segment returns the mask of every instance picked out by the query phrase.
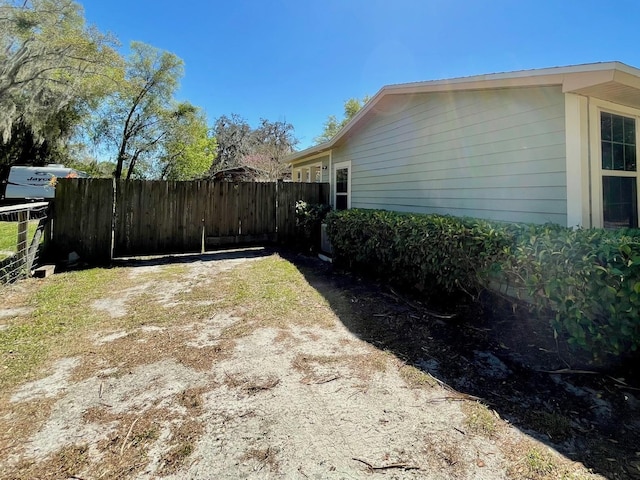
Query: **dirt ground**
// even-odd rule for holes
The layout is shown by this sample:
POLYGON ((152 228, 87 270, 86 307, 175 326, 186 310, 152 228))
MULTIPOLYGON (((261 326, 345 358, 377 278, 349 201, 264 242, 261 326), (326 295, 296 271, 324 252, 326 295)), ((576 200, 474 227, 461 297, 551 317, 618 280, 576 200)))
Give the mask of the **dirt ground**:
MULTIPOLYGON (((446 313, 378 285, 339 272, 317 260, 263 249, 190 257, 176 257, 126 262, 118 267, 123 281, 113 285, 111 293, 85 306, 105 319, 97 325, 81 331, 69 348, 70 355, 54 354, 31 380, 0 393, 0 474, 2 478, 213 478, 289 478, 490 479, 517 478, 545 479, 640 478, 640 455, 637 389, 625 380, 590 374, 548 374, 523 363, 521 354, 493 336, 491 324, 466 322, 465 317, 479 314, 465 307, 446 313), (251 277, 266 268, 269 289, 252 290, 251 277), (278 283, 279 271, 287 272, 287 285, 278 283), (273 303, 254 302, 259 295, 273 303), (279 307, 293 302, 293 310, 279 307)), ((30 308, 15 300, 0 308, 1 327, 10 329, 30 308)), ((2 291, 5 298, 25 288, 38 289, 36 281, 28 286, 2 291)))

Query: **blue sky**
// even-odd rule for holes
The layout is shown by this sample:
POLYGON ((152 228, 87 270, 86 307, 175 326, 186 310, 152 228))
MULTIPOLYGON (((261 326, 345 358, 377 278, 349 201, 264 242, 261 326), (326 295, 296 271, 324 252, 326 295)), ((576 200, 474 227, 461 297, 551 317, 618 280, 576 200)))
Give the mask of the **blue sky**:
POLYGON ((138 40, 175 53, 185 61, 185 74, 178 97, 204 108, 211 124, 221 114, 238 113, 256 127, 259 118, 288 121, 294 125, 301 149, 310 146, 330 114, 342 115, 344 100, 375 94, 383 85, 525 69, 615 60, 639 67, 640 63, 636 25, 640 19, 640 2, 623 0, 609 2, 585 0, 268 0, 172 0, 80 0, 88 22, 118 36, 125 54, 129 41, 138 40))

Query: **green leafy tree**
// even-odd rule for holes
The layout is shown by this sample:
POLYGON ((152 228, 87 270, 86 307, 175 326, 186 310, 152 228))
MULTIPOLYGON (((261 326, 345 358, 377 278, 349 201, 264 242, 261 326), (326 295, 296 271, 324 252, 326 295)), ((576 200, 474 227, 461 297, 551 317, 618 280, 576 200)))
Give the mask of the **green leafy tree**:
POLYGON ((165 135, 163 139, 157 167, 161 170, 160 178, 172 180, 188 180, 201 177, 210 169, 216 156, 217 142, 206 122, 206 116, 202 110, 188 103, 184 102, 176 106, 174 115, 170 115, 165 126, 165 135))
POLYGON ((113 172, 115 168, 115 164, 113 162, 105 161, 99 161, 94 159, 84 158, 86 159, 74 160, 70 160, 65 164, 70 167, 84 172, 94 178, 109 178, 113 176, 113 172))
POLYGON ((64 144, 74 132, 84 114, 95 106, 97 102, 113 89, 121 66, 121 59, 114 49, 115 43, 113 39, 86 25, 81 7, 71 0, 30 0, 22 1, 0 0, 0 158, 3 163, 44 163, 64 154, 64 144))
POLYGON ((344 103, 344 117, 340 120, 334 115, 330 115, 324 125, 323 133, 314 139, 315 144, 318 144, 326 142, 332 139, 359 111, 371 98, 367 95, 361 100, 357 98, 351 98, 344 103))
POLYGON ((126 173, 126 178, 130 180, 136 174, 142 175, 160 149, 171 119, 175 119, 184 113, 173 105, 173 97, 178 87, 183 71, 183 61, 175 55, 140 42, 132 42, 130 55, 126 62, 125 73, 117 91, 110 97, 96 114, 97 120, 93 130, 94 137, 107 151, 114 150, 115 164, 114 178, 119 179, 126 173))

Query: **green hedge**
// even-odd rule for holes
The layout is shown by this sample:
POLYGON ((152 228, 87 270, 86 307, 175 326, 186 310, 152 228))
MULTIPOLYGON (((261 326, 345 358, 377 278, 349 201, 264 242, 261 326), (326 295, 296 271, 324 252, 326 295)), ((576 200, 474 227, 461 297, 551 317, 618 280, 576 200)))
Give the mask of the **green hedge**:
POLYGON ((538 310, 556 312, 551 324, 555 331, 566 336, 570 343, 591 353, 597 361, 609 355, 619 356, 640 349, 640 232, 636 230, 613 231, 598 229, 570 229, 554 225, 507 224, 476 219, 353 209, 331 213, 326 220, 336 262, 373 273, 394 283, 429 291, 455 292, 464 291, 473 295, 497 282, 525 292, 530 303, 538 310))

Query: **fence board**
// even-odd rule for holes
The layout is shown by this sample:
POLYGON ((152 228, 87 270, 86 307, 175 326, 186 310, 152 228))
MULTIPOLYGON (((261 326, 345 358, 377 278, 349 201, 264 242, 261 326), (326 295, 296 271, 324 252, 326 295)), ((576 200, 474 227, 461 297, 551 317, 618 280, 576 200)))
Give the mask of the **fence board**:
POLYGON ((56 193, 56 210, 53 240, 58 244, 77 251, 84 258, 91 261, 106 261, 115 256, 125 256, 150 254, 200 252, 206 246, 279 241, 286 244, 296 237, 295 216, 295 203, 299 200, 315 203, 328 203, 328 184, 245 182, 240 183, 201 181, 186 182, 164 181, 113 181, 109 179, 75 179, 62 181, 56 193))
POLYGON ((56 187, 52 244, 56 248, 61 248, 67 252, 76 251, 82 258, 95 263, 105 263, 110 261, 112 244, 112 223, 114 199, 113 192, 113 183, 111 179, 60 179, 56 187))
POLYGON ((289 243, 296 237, 295 212, 295 203, 299 200, 314 204, 322 203, 329 204, 329 191, 328 184, 310 183, 278 183, 278 213, 277 217, 278 233, 278 241, 281 243, 289 243))

